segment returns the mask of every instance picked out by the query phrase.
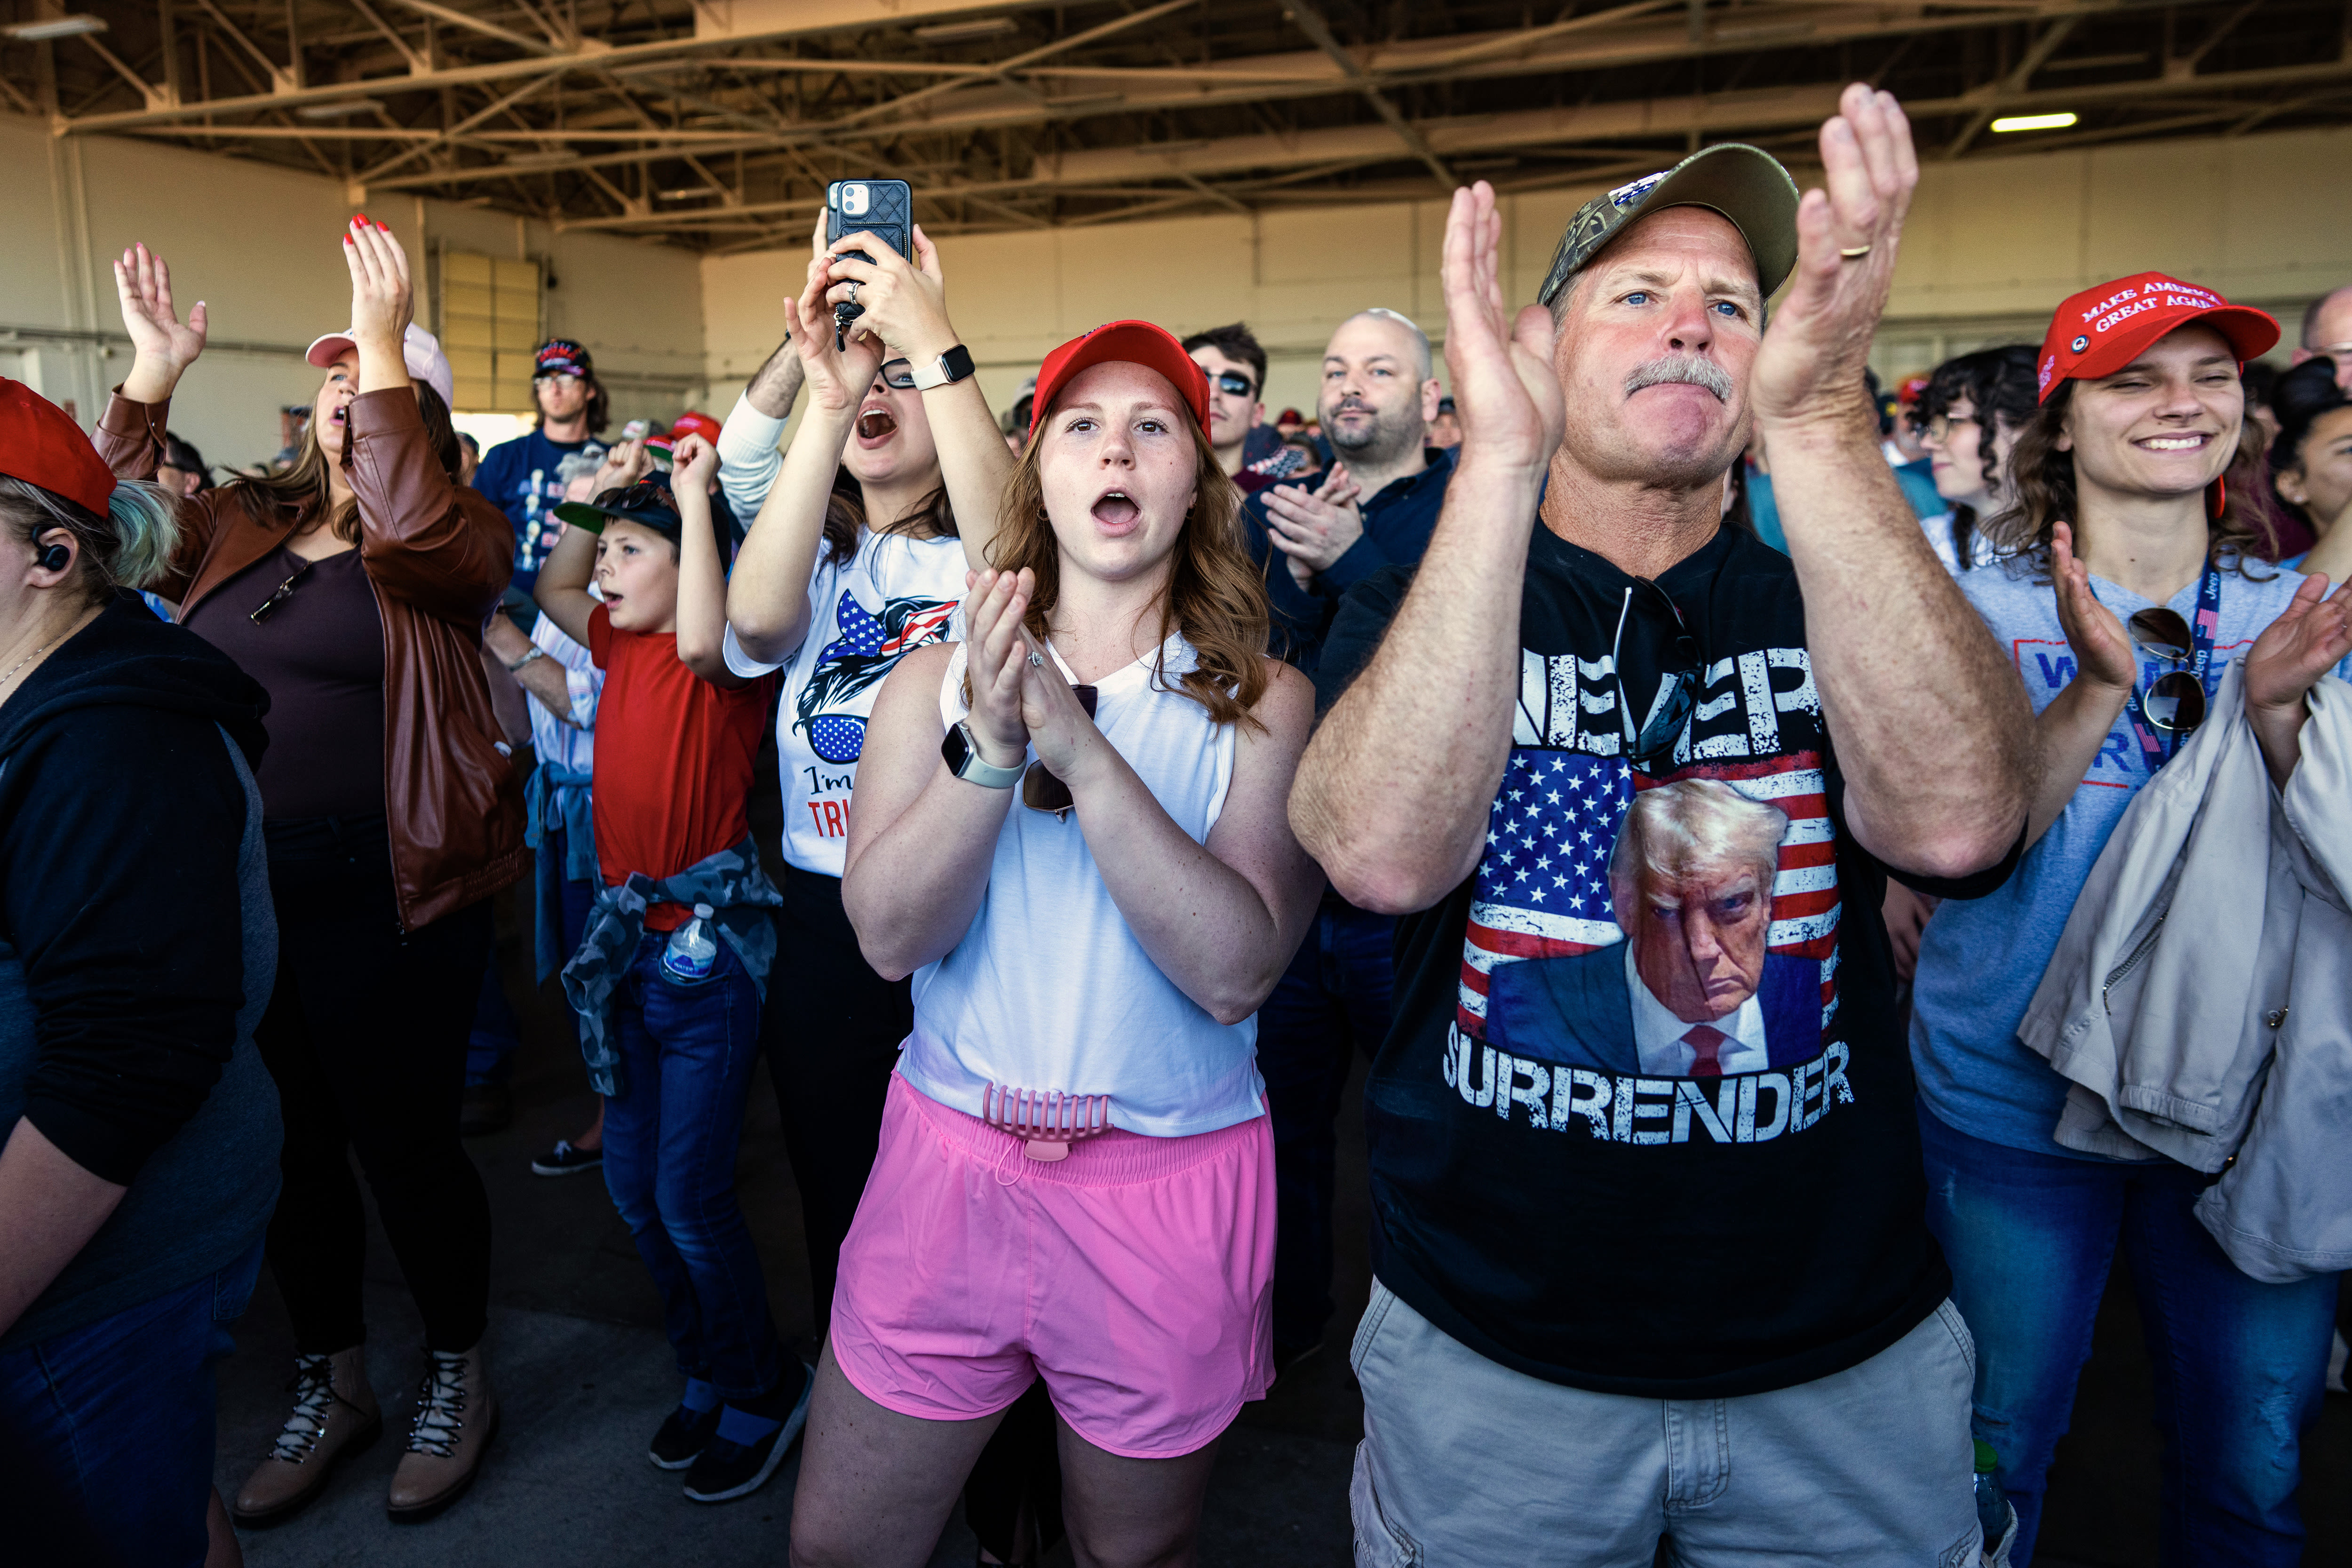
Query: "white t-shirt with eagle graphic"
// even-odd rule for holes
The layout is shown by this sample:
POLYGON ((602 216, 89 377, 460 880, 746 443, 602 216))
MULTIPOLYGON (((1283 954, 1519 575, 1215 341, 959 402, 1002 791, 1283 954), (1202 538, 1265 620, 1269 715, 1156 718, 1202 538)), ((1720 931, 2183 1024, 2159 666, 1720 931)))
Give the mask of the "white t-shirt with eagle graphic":
POLYGON ((862 531, 855 554, 845 563, 821 556, 810 584, 810 627, 801 645, 780 664, 755 660, 742 649, 730 625, 723 647, 730 670, 745 679, 786 669, 776 721, 784 814, 783 857, 793 867, 838 879, 844 874, 848 813, 868 721, 884 679, 902 656, 928 644, 961 637, 960 609, 967 566, 962 542, 954 537, 920 540, 899 534, 862 531))

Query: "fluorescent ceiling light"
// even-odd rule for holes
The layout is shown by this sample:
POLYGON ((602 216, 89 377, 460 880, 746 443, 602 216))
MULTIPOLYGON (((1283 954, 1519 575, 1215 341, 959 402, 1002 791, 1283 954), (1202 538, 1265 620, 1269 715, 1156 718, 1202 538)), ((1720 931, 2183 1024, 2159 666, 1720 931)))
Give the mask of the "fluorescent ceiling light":
POLYGON ((1008 16, 961 22, 944 23, 915 28, 912 35, 917 41, 929 45, 954 44, 997 37, 1014 31, 1017 24, 1008 16))
POLYGON ((296 110, 298 117, 306 121, 320 121, 339 120, 380 110, 384 107, 381 101, 372 99, 360 99, 340 102, 306 106, 296 110))
POLYGON ((721 193, 706 186, 656 190, 655 195, 656 199, 667 201, 687 201, 714 199, 721 193))
POLYGON ((0 29, 12 38, 26 42, 43 41, 108 31, 108 25, 102 18, 89 15, 73 15, 64 16, 9 24, 0 29))
POLYGON ((1991 121, 1990 130, 1995 132, 2011 132, 2069 128, 2076 124, 2079 117, 2072 112, 2054 113, 1997 118, 1991 121))

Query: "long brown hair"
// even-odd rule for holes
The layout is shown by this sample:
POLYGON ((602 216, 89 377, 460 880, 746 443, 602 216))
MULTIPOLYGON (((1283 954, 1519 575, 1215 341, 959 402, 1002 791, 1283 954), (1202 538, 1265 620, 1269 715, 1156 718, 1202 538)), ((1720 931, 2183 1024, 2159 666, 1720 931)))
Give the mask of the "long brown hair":
MULTIPOLYGON (((2013 492, 2010 505, 1983 523, 1983 533, 2003 558, 2021 557, 2032 565, 2037 582, 2050 581, 2051 545, 2055 524, 2063 521, 2079 527, 2080 513, 2073 454, 2058 448, 2075 385, 2071 379, 2056 387, 2020 435, 2010 457, 2013 492)), ((2258 559, 2264 538, 2245 484, 2229 484, 2219 518, 2208 511, 2209 557, 2224 569, 2242 574, 2245 561, 2258 559)), ((2252 420, 2242 420, 2238 449, 2229 468, 2233 474, 2248 460, 2260 460, 2260 436, 2252 420)))
MULTIPOLYGON (((331 496, 328 458, 318 441, 316 416, 307 422, 295 463, 281 472, 240 479, 226 488, 257 516, 265 518, 278 510, 293 511, 299 527, 329 506, 331 496)), ((463 457, 448 407, 435 389, 421 381, 413 384, 428 444, 454 485, 457 480, 463 457)), ((345 504, 330 521, 334 535, 348 544, 360 542, 361 526, 355 500, 345 504)))
POLYGON ((876 533, 906 533, 927 537, 959 538, 958 527, 944 483, 925 495, 909 512, 878 525, 872 525, 866 513, 862 486, 845 466, 838 466, 826 503, 823 529, 826 560, 835 563, 845 563, 854 555, 861 531, 872 526, 876 533))
MULTIPOLYGON (((1186 418, 1196 452, 1197 499, 1178 536, 1168 592, 1161 604, 1157 678, 1165 688, 1164 645, 1171 631, 1181 631, 1198 655, 1196 667, 1180 678, 1181 693, 1202 703, 1215 723, 1264 726, 1249 712, 1269 686, 1264 660, 1268 647, 1270 605, 1263 583, 1246 548, 1241 518, 1243 495, 1223 468, 1200 426, 1186 418)), ((1033 570, 1036 584, 1024 625, 1034 640, 1043 642, 1049 616, 1058 601, 1059 547, 1044 506, 1040 461, 1042 441, 1032 436, 1004 491, 996 533, 986 552, 992 566, 1001 571, 1033 570)))

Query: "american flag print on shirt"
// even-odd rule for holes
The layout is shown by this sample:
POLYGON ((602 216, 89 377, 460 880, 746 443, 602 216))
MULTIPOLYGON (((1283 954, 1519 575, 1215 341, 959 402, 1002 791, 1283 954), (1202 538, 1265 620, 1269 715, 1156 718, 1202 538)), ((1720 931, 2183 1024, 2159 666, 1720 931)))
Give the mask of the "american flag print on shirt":
POLYGON ((887 599, 879 616, 868 613, 851 592, 843 591, 836 605, 836 638, 824 648, 797 704, 797 726, 807 732, 811 748, 824 763, 851 763, 859 759, 867 720, 863 714, 837 711, 883 679, 904 654, 946 637, 959 601, 915 597, 887 599))

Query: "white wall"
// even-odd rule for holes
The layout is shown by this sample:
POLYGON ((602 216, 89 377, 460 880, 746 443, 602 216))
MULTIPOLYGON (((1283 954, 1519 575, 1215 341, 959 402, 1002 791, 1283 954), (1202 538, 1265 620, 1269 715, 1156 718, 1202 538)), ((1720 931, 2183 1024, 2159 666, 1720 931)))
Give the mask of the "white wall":
MULTIPOLYGON (((313 337, 348 326, 350 292, 339 239, 354 205, 339 180, 125 138, 56 139, 30 120, 0 117, 0 373, 26 380, 91 424, 130 364, 109 262, 142 239, 171 261, 179 304, 208 301, 212 345, 174 401, 171 426, 216 464, 248 464, 278 450, 279 405, 310 402, 320 378, 299 356, 313 337)), ((415 271, 435 245, 545 259, 556 285, 546 298, 550 330, 587 343, 613 395, 615 417, 667 418, 683 409, 702 369, 703 317, 698 258, 672 247, 593 234, 560 234, 508 215, 401 196, 362 206, 407 245, 415 271)), ((431 325, 431 301, 420 299, 418 319, 431 325)))
MULTIPOLYGON (((2279 314, 2292 335, 2304 303, 2352 273, 2352 132, 2327 130, 1927 164, 1906 231, 1894 298, 1873 360, 1883 374, 1924 370, 1944 356, 1997 342, 2039 339, 2051 310, 2066 294, 2127 272, 2164 268, 2279 314)), ((1311 411, 1321 348, 1333 324, 1376 303, 1402 310, 1442 339, 1444 317, 1436 278, 1444 205, 1434 202, 1219 216, 946 238, 940 244, 952 314, 982 369, 983 389, 1000 410, 1049 348, 1102 321, 1129 316, 1155 320, 1181 334, 1242 318, 1269 349, 1268 411, 1288 403, 1311 411)), ((719 412, 782 335, 779 297, 803 275, 802 254, 766 252, 709 259, 703 265, 712 405, 719 412)), ((1531 300, 1567 219, 1599 187, 1506 197, 1506 297, 1531 300)))

